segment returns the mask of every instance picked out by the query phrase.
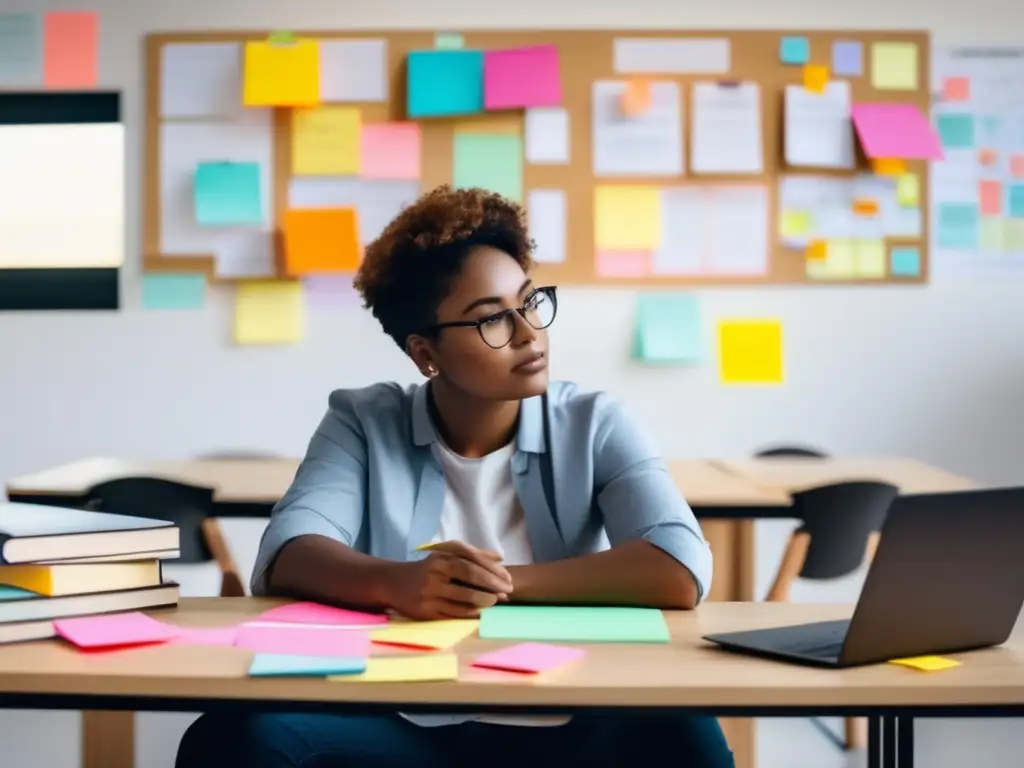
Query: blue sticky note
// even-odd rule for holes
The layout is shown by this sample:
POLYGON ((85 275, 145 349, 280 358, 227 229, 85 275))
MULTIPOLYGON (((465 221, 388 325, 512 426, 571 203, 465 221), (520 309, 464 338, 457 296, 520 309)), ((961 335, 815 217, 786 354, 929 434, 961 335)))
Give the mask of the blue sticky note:
POLYGON ((484 56, 482 51, 441 49, 437 50, 411 52, 407 58, 407 117, 413 118, 466 115, 481 113, 484 109, 484 56))
POLYGON ((936 128, 944 148, 954 149, 959 148, 973 148, 975 144, 974 129, 974 120, 972 115, 960 113, 947 113, 936 116, 936 128))
POLYGON ((938 208, 937 222, 938 232, 938 244, 940 248, 972 250, 978 248, 979 234, 979 207, 974 204, 952 203, 939 203, 938 208))
POLYGON ((26 590, 6 585, 0 585, 0 601, 5 601, 25 599, 39 596, 36 593, 26 590))
POLYGON ((921 273, 921 263, 920 250, 915 247, 893 247, 891 251, 890 260, 890 275, 898 277, 919 277, 921 273))
POLYGON ((259 167, 258 163, 238 162, 204 162, 197 166, 194 182, 195 214, 197 223, 206 226, 258 225, 263 223, 263 214, 259 167))
POLYGON ((453 185, 461 188, 480 187, 499 194, 513 201, 521 202, 523 194, 523 149, 521 137, 513 134, 477 133, 456 131, 453 142, 453 185))
POLYGON ((638 299, 632 353, 634 359, 646 362, 663 363, 676 363, 699 362, 704 357, 698 301, 695 296, 687 294, 656 293, 640 295, 638 299))
POLYGON ((833 43, 832 50, 832 74, 836 76, 861 76, 863 72, 863 46, 859 41, 851 40, 838 40, 833 43))
POLYGON ((254 655, 249 670, 249 676, 256 677, 295 676, 324 676, 363 673, 366 668, 366 659, 346 657, 326 657, 284 654, 258 653, 254 655))
POLYGON ((1024 184, 1018 183, 1007 186, 1007 208, 1009 217, 1017 219, 1024 218, 1024 184))
POLYGON ((788 64, 795 64, 800 65, 808 63, 810 59, 810 45, 808 39, 802 36, 785 36, 781 38, 779 55, 781 63, 788 64))
POLYGON ((206 279, 205 274, 147 274, 142 276, 142 303, 144 308, 152 310, 171 309, 202 309, 205 301, 206 279))

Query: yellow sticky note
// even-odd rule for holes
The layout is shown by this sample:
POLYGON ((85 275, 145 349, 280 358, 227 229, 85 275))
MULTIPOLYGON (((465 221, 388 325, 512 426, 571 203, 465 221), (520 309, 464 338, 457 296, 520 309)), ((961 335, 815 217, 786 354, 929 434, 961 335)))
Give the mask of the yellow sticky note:
POLYGON ((806 260, 806 275, 813 279, 851 279, 856 277, 856 256, 857 240, 839 238, 828 241, 826 260, 806 260))
POLYGON ((959 661, 945 657, 935 656, 916 657, 890 660, 890 663, 907 667, 923 671, 939 671, 954 668, 963 664, 959 661))
POLYGON ((829 67, 817 65, 805 65, 803 68, 803 83, 806 90, 819 94, 824 93, 827 87, 830 75, 829 67))
POLYGON ((329 676, 328 680, 335 682, 436 682, 457 680, 459 668, 458 659, 454 653, 440 653, 436 654, 382 656, 369 658, 364 673, 349 675, 329 676))
POLYGON ((1024 250, 1024 219, 1010 219, 1005 221, 1005 249, 1011 251, 1019 251, 1024 250))
POLYGON ((303 330, 303 297, 301 283, 289 281, 265 281, 241 282, 236 288, 234 322, 234 337, 237 344, 288 344, 298 342, 301 338, 303 330))
POLYGON ((857 277, 864 279, 883 279, 886 275, 886 251, 884 239, 856 239, 854 246, 854 270, 857 277))
POLYGON ((652 186, 620 186, 602 185, 595 188, 594 224, 595 228, 595 246, 598 251, 654 250, 661 245, 661 196, 659 188, 652 186))
POLYGON ((874 88, 881 90, 916 90, 918 86, 918 48, 916 44, 907 42, 880 42, 872 44, 871 52, 871 81, 874 88))
POLYGON ((784 238, 787 237, 795 238, 808 235, 812 231, 813 225, 812 215, 809 211, 795 210, 787 210, 782 212, 781 219, 781 234, 784 238))
POLYGON ((905 207, 919 207, 920 203, 920 179, 917 174, 907 173, 900 176, 897 181, 896 191, 898 204, 905 207))
POLYGON ((983 216, 979 218, 978 233, 978 245, 981 250, 999 252, 1008 250, 1009 232, 1008 221, 1000 217, 990 216, 983 216))
POLYGON ((320 57, 318 41, 298 39, 291 43, 277 43, 264 40, 246 42, 244 52, 243 87, 243 104, 248 107, 269 106, 310 106, 320 103, 320 57))
POLYGON ((805 251, 805 258, 809 260, 823 260, 827 259, 828 253, 828 245, 826 241, 820 240, 812 240, 809 244, 805 251))
POLYGON ((477 630, 480 621, 473 619, 453 619, 453 620, 393 622, 384 628, 371 632, 371 640, 376 643, 432 650, 447 650, 477 630))
POLYGON ((877 158, 871 160, 872 168, 875 174, 882 176, 898 176, 906 172, 906 163, 904 159, 900 158, 877 158))
POLYGON ((337 106, 295 109, 292 114, 292 173, 296 175, 357 175, 360 169, 361 145, 361 114, 358 108, 337 106))
POLYGON ((720 380, 724 384, 782 384, 784 377, 783 352, 783 334, 781 320, 725 320, 718 322, 719 363, 720 380))

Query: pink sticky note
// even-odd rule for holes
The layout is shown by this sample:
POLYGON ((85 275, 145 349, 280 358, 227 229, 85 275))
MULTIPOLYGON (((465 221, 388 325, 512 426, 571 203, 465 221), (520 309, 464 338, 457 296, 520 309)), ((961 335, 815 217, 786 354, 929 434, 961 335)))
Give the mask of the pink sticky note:
POLYGON ((979 182, 979 207, 981 215, 989 215, 998 216, 1002 214, 1003 200, 1002 185, 999 181, 985 180, 979 182))
POLYGON ((506 50, 491 50, 484 53, 484 100, 486 109, 513 109, 527 107, 559 106, 562 102, 562 91, 557 48, 553 44, 506 50))
POLYGON ((44 21, 44 83, 47 88, 94 88, 98 82, 97 65, 99 14, 83 11, 59 11, 45 14, 44 21))
POLYGON ((538 643, 523 643, 478 656, 472 663, 472 666, 506 671, 528 673, 540 673, 579 659, 585 655, 585 650, 581 649, 538 643))
POLYGON ((1010 172, 1012 177, 1020 179, 1024 177, 1024 154, 1016 154, 1011 156, 1010 161, 1010 172))
POLYGON ((238 632, 236 627, 220 628, 195 628, 177 627, 181 634, 170 641, 171 644, 201 645, 208 646, 235 646, 238 632))
POLYGON ((597 274, 602 277, 642 277, 650 275, 652 256, 648 251, 598 251, 596 258, 596 264, 597 274))
POLYGON ((944 79, 943 92, 943 100, 948 101, 966 101, 970 99, 970 80, 966 77, 950 77, 944 79))
POLYGON ((342 626, 372 626, 388 623, 387 615, 365 613, 309 602, 296 602, 271 609, 260 615, 257 620, 301 624, 320 624, 342 626))
POLYGON ((360 176, 364 178, 382 179, 418 180, 421 176, 421 136, 419 123, 379 123, 381 124, 363 124, 361 135, 361 157, 360 176))
POLYGON ((73 618, 57 620, 53 622, 57 634, 80 648, 104 648, 152 643, 165 642, 179 636, 181 632, 178 628, 167 625, 139 612, 125 613, 73 618))
POLYGON ((350 657, 368 657, 370 648, 370 636, 365 630, 333 627, 320 628, 297 625, 260 626, 251 624, 239 626, 235 645, 255 652, 317 656, 350 657))
POLYGON ((939 136, 927 118, 916 105, 908 104, 863 103, 854 105, 851 112, 853 123, 867 158, 940 160, 944 157, 939 136))

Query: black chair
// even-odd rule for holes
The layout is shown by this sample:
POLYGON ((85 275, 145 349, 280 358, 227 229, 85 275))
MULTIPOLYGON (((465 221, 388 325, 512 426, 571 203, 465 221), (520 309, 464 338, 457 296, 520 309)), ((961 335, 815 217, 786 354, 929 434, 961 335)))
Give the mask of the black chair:
POLYGON ((758 451, 755 455, 756 458, 783 458, 787 457, 796 458, 828 458, 828 454, 817 449, 808 447, 791 445, 785 445, 768 448, 758 451))
POLYGON ((86 495, 86 507, 93 510, 169 521, 178 526, 180 538, 180 556, 176 562, 184 564, 194 564, 216 562, 221 574, 220 595, 226 597, 244 596, 245 592, 235 561, 227 545, 218 521, 213 516, 213 490, 154 477, 125 477, 104 482, 92 487, 86 495))

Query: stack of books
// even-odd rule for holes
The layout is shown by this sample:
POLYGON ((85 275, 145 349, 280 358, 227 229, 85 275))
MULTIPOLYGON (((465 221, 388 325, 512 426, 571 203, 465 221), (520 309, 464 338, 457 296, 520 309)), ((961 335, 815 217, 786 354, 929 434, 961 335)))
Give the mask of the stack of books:
POLYGON ((51 506, 0 501, 0 644, 49 638, 55 635, 52 623, 56 619, 176 606, 179 598, 178 584, 164 580, 160 561, 179 557, 179 531, 176 525, 166 521, 51 506))

